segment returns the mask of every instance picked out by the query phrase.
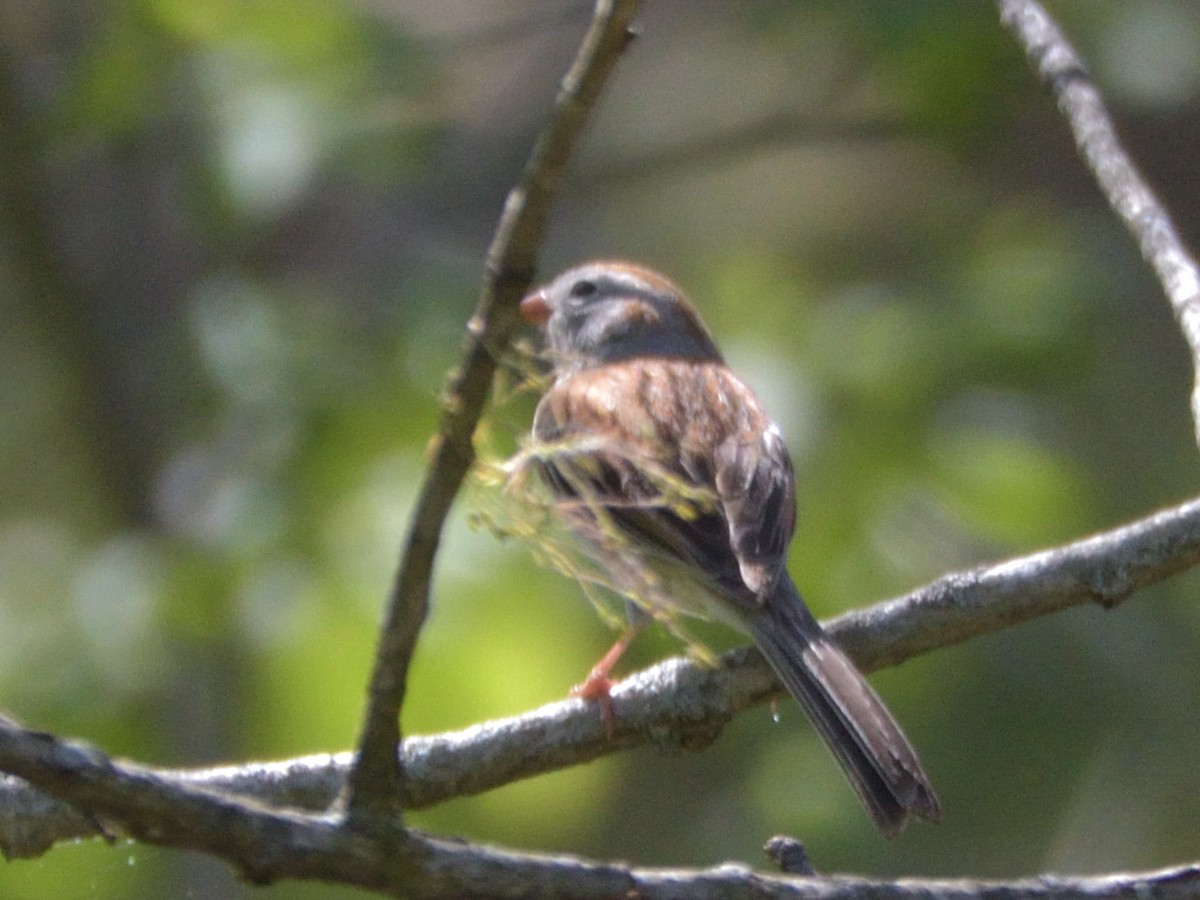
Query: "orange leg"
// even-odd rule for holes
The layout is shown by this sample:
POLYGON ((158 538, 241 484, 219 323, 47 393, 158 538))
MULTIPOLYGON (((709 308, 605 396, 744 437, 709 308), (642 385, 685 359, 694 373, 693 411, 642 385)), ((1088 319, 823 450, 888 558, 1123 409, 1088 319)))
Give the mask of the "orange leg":
POLYGON ((630 625, 599 662, 594 666, 585 680, 571 689, 570 695, 586 700, 598 702, 606 734, 610 739, 615 732, 616 717, 610 693, 611 689, 615 682, 610 676, 611 671, 642 628, 642 623, 630 625))

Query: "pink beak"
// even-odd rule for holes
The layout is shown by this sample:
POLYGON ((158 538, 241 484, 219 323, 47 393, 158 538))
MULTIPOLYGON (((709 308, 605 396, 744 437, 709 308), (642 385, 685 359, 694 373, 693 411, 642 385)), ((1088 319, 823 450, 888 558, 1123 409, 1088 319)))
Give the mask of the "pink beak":
POLYGON ((537 290, 521 300, 519 306, 520 315, 529 322, 539 327, 544 327, 551 315, 551 309, 543 290, 537 290))

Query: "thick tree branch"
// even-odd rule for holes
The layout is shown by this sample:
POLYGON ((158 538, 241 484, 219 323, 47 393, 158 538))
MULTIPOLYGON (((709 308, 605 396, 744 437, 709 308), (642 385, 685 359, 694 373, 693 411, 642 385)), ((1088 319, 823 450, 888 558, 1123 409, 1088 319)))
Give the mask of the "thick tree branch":
POLYGON ((1191 351, 1196 378, 1192 396, 1192 411, 1198 443, 1200 439, 1200 269, 1180 238, 1166 210, 1121 145, 1102 96, 1090 78, 1085 64, 1050 16, 1036 0, 997 0, 1003 23, 1012 30, 1043 82, 1051 89, 1073 133, 1077 148, 1115 213, 1137 241, 1142 254, 1157 275, 1191 351))
POLYGON ((570 857, 520 853, 407 833, 398 842, 373 840, 326 817, 271 809, 175 781, 152 771, 110 759, 93 748, 24 729, 7 720, 0 720, 0 767, 16 773, 49 794, 70 799, 104 827, 114 827, 147 843, 203 852, 230 862, 250 881, 262 884, 286 877, 330 881, 412 898, 613 898, 766 898, 973 898, 985 893, 1015 898, 1190 897, 1200 888, 1200 867, 1183 867, 1152 873, 1087 878, 1040 878, 1008 883, 955 880, 909 880, 889 882, 857 878, 765 876, 738 864, 700 870, 643 869, 570 857))
POLYGON ((404 774, 398 762, 399 714, 406 690, 408 667, 427 612, 431 575, 442 528, 451 504, 474 457, 472 437, 488 395, 499 349, 504 347, 517 324, 517 304, 532 279, 537 252, 552 203, 569 160, 605 82, 630 37, 629 24, 637 8, 638 0, 598 0, 593 19, 572 68, 565 75, 550 119, 534 147, 520 183, 511 191, 489 252, 479 304, 468 325, 462 360, 443 397, 442 418, 431 448, 431 464, 417 502, 380 634, 356 762, 348 778, 345 801, 348 818, 356 827, 387 829, 392 825, 402 793, 404 774))
MULTIPOLYGON (((771 671, 756 651, 746 648, 721 655, 715 667, 705 667, 681 658, 670 659, 625 679, 612 691, 618 722, 609 738, 593 705, 575 699, 560 701, 516 717, 479 724, 458 732, 406 739, 402 748, 406 808, 427 807, 454 797, 480 793, 510 782, 589 761, 615 751, 649 743, 689 749, 705 747, 739 711, 778 694, 780 689, 771 671)), ((1095 601, 1108 608, 1135 591, 1200 563, 1200 498, 1074 543, 1005 562, 945 576, 903 597, 843 615, 826 624, 864 670, 873 670, 1075 605, 1095 601)), ((249 797, 260 803, 323 810, 336 794, 350 769, 351 753, 192 771, 155 770, 155 776, 182 786, 249 797)), ((12 778, 0 783, 0 847, 7 856, 34 856, 59 841, 97 833, 94 823, 12 778)))

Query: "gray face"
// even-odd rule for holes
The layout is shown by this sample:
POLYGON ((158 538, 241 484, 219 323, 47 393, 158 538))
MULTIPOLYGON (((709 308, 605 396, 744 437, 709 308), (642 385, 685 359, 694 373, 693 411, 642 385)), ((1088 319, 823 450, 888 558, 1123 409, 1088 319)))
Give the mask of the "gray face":
POLYGON ((622 263, 586 264, 564 272, 542 291, 552 312, 546 326, 550 348, 564 363, 577 366, 641 357, 660 357, 718 361, 721 355, 692 307, 675 286, 659 276, 622 263))

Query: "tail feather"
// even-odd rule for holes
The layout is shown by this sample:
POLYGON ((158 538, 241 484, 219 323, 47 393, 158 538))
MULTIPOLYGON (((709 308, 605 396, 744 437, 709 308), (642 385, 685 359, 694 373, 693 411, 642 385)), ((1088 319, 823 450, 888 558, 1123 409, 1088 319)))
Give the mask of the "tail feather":
POLYGON ((936 823, 940 817, 940 805, 914 751, 892 715, 858 670, 815 620, 786 574, 775 594, 749 624, 754 640, 791 695, 797 700, 845 772, 862 803, 881 832, 890 838, 903 830, 912 814, 936 823))

